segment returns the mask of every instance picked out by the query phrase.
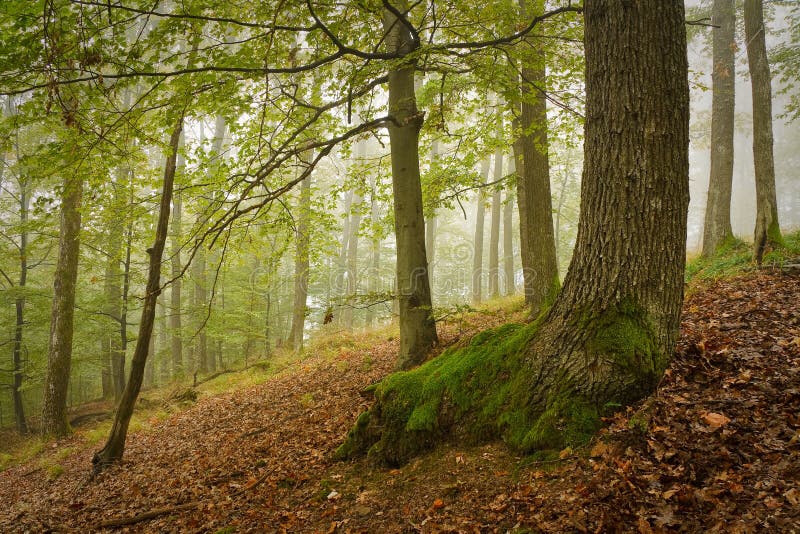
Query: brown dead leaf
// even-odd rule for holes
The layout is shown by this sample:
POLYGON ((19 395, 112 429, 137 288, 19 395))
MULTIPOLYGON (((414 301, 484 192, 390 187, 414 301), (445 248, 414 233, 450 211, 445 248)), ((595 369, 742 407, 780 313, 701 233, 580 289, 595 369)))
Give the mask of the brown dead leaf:
POLYGON ((708 412, 702 415, 702 419, 713 431, 725 425, 730 422, 730 419, 722 414, 717 413, 713 412, 708 412))

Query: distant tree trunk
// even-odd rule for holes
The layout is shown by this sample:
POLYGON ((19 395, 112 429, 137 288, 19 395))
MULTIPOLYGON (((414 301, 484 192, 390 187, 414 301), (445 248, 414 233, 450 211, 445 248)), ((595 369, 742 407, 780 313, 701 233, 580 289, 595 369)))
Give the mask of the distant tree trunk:
MULTIPOLYGON (((504 295, 509 296, 515 294, 516 290, 515 281, 513 239, 513 223, 514 195, 511 187, 505 188, 506 200, 503 210, 503 244, 504 266, 504 295)), ((511 161, 509 160, 509 168, 511 161)))
POLYGON ((106 333, 104 342, 107 359, 110 363, 111 392, 116 402, 120 399, 125 384, 124 357, 120 343, 122 327, 121 307, 122 303, 122 274, 120 269, 123 241, 123 226, 119 224, 119 218, 124 210, 125 197, 124 191, 127 187, 129 168, 119 167, 113 185, 114 192, 111 209, 116 218, 110 224, 106 238, 108 259, 106 265, 104 287, 105 299, 104 312, 113 322, 113 329, 106 333))
MULTIPOLYGON (((309 256, 310 238, 310 228, 309 224, 311 193, 311 177, 307 176, 300 184, 299 213, 296 228, 296 239, 294 285, 294 299, 290 334, 287 343, 289 350, 299 350, 303 349, 305 321, 308 291, 308 284, 310 264, 309 256)), ((311 154, 307 153, 304 157, 305 164, 311 161, 311 154)))
POLYGON ((159 377, 162 384, 168 383, 170 379, 168 348, 169 343, 168 338, 168 314, 167 307, 164 302, 165 298, 163 291, 159 296, 157 304, 160 310, 159 327, 159 341, 158 345, 159 363, 159 377))
POLYGON ((480 172, 481 182, 480 187, 477 192, 476 207, 476 217, 473 244, 472 295, 472 303, 475 305, 482 303, 483 254, 485 213, 485 204, 486 200, 483 185, 486 183, 491 165, 488 157, 481 162, 481 168, 480 172))
MULTIPOLYGON (((181 277, 182 267, 181 255, 182 237, 182 195, 181 191, 176 191, 173 198, 172 209, 171 254, 172 279, 171 288, 171 302, 169 320, 171 335, 171 354, 173 379, 184 377, 182 326, 182 281, 181 277)), ((184 148, 185 143, 183 134, 181 134, 177 156, 177 167, 176 174, 181 177, 185 168, 185 159, 181 152, 184 148)))
POLYGON ((346 291, 347 302, 345 304, 342 315, 345 328, 352 329, 353 325, 353 298, 357 294, 358 240, 358 233, 361 221, 360 206, 362 199, 358 192, 353 193, 352 205, 356 207, 355 212, 350 215, 349 232, 349 236, 347 240, 347 249, 346 272, 347 276, 346 291))
MULTIPOLYGON (((66 410, 71 364, 75 294, 80 246, 79 242, 81 219, 80 209, 83 191, 83 181, 81 177, 67 174, 64 178, 61 196, 61 208, 59 250, 54 277, 54 288, 48 354, 48 362, 44 387, 42 418, 42 433, 47 435, 64 436, 69 432, 66 410)), ((73 152, 78 148, 72 147, 73 152)))
POLYGON ((142 383, 154 323, 157 300, 160 293, 160 275, 163 254, 167 238, 170 212, 176 167, 177 153, 183 126, 182 116, 176 123, 170 139, 170 152, 165 164, 163 185, 159 209, 159 214, 153 246, 148 250, 149 254, 148 276, 137 341, 131 364, 131 372, 122 397, 119 403, 109 438, 103 448, 95 454, 92 460, 95 472, 122 458, 129 424, 142 383))
MULTIPOLYGON (((545 87, 546 83, 545 59, 543 53, 538 53, 534 59, 527 60, 523 66, 521 87, 522 97, 520 121, 522 132, 520 143, 523 165, 518 170, 520 177, 517 191, 520 217, 521 247, 529 250, 523 257, 523 263, 527 257, 529 264, 523 266, 526 301, 535 317, 554 297, 559 285, 552 215, 552 204, 550 188, 545 87)), ((524 13, 530 13, 526 0, 519 0, 524 13)), ((543 2, 535 2, 535 12, 543 11, 543 2)), ((532 50, 539 50, 539 44, 532 43, 532 50)))
MULTIPOLYGON (((380 209, 379 202, 377 198, 378 178, 377 172, 372 177, 370 200, 371 205, 370 218, 373 231, 374 232, 371 243, 371 267, 368 279, 368 291, 374 295, 379 291, 380 277, 380 253, 381 241, 377 231, 380 221, 380 209)), ((376 314, 372 306, 367 308, 366 317, 366 323, 371 326, 375 324, 376 314)))
POLYGON ((757 211, 754 238, 754 257, 760 265, 765 252, 782 245, 782 237, 778 217, 776 194, 773 147, 771 76, 767 55, 765 40, 765 28, 763 20, 763 8, 761 0, 745 0, 744 7, 745 37, 752 88, 753 116, 753 145, 756 191, 756 205, 757 211))
POLYGON ((712 256, 723 243, 733 236, 730 217, 734 154, 735 68, 735 0, 714 0, 712 17, 713 33, 712 107, 711 130, 711 146, 710 175, 705 216, 702 254, 707 257, 712 256))
POLYGON ((683 0, 640 0, 636 2, 588 0, 584 2, 586 71, 585 163, 581 188, 582 205, 575 253, 561 292, 547 315, 527 326, 509 325, 478 335, 464 349, 447 351, 429 364, 411 372, 388 377, 374 389, 376 404, 360 418, 337 455, 345 458, 366 452, 388 464, 398 464, 444 440, 465 437, 471 442, 502 437, 516 450, 558 450, 585 442, 596 431, 609 407, 636 401, 653 391, 670 361, 678 331, 683 293, 688 199, 689 96, 683 0))
MULTIPOLYGON (((435 207, 429 217, 425 222, 426 233, 425 242, 426 252, 428 260, 428 275, 432 289, 434 285, 434 271, 436 248, 436 239, 438 220, 435 207)), ((439 141, 435 138, 431 144, 431 166, 434 167, 439 157, 439 141)))
MULTIPOLYGON (((500 295, 499 272, 499 253, 501 213, 502 205, 501 190, 498 186, 494 186, 492 197, 492 211, 490 233, 489 260, 489 294, 490 298, 498 298, 500 295)), ((497 149, 494 158, 494 173, 493 182, 502 179, 503 165, 503 157, 501 149, 497 149)))
MULTIPOLYGON (((389 92, 388 103, 389 113, 392 118, 388 125, 390 139, 397 256, 397 271, 400 326, 400 345, 397 367, 404 370, 413 367, 424 361, 429 351, 438 341, 435 322, 432 313, 431 295, 425 244, 425 236, 419 163, 419 133, 424 120, 423 114, 417 110, 414 86, 415 65, 412 59, 396 66, 389 74, 389 92)), ((409 54, 417 47, 409 30, 390 9, 384 9, 383 20, 387 49, 390 53, 409 54)), ((407 8, 404 0, 391 2, 402 14, 407 8)))
POLYGON ((25 301, 24 292, 26 287, 28 266, 27 258, 28 252, 28 228, 27 228, 30 199, 28 188, 27 178, 20 176, 18 199, 19 207, 20 229, 19 259, 20 265, 20 272, 17 289, 18 295, 15 300, 16 321, 15 326, 12 359, 13 370, 12 397, 16 427, 19 434, 26 434, 28 430, 24 410, 22 395, 23 370, 22 365, 23 335, 25 323, 24 316, 25 301))

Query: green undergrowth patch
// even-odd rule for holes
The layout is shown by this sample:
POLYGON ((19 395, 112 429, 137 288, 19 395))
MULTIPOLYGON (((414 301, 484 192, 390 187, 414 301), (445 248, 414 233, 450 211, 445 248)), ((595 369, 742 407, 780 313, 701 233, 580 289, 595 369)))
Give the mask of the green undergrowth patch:
MULTIPOLYGON (((752 244, 747 243, 737 238, 731 238, 722 244, 715 255, 710 257, 697 256, 688 260, 685 272, 685 281, 691 286, 705 282, 735 276, 754 267, 752 244)), ((800 229, 783 235, 781 241, 783 245, 766 253, 762 261, 762 266, 779 268, 788 263, 797 261, 800 256, 800 229)))
POLYGON ((737 238, 730 238, 721 245, 715 255, 708 257, 698 256, 690 260, 687 264, 685 272, 685 282, 690 283, 699 281, 719 279, 737 274, 751 266, 752 258, 752 246, 737 238))

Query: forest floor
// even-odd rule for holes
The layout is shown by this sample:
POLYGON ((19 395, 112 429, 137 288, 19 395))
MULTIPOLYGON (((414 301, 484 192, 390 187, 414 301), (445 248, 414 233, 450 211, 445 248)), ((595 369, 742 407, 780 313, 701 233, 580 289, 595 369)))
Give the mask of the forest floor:
MULTIPOLYGON (((157 412, 130 434, 124 462, 89 480, 90 459, 101 443, 91 443, 86 431, 44 446, 33 457, 0 473, 0 532, 93 531, 115 528, 130 532, 676 532, 800 532, 800 273, 760 270, 694 287, 685 301, 681 335, 672 364, 654 396, 614 416, 594 440, 579 450, 565 450, 549 461, 516 456, 498 442, 475 447, 447 444, 399 469, 377 467, 364 460, 341 463, 330 458, 361 411, 369 406, 361 391, 391 371, 397 344, 388 332, 336 337, 261 383, 225 393, 201 390, 200 399, 179 410, 157 412)), ((521 318, 518 311, 500 309, 473 315, 443 328, 443 344, 461 343, 478 330, 521 318)))

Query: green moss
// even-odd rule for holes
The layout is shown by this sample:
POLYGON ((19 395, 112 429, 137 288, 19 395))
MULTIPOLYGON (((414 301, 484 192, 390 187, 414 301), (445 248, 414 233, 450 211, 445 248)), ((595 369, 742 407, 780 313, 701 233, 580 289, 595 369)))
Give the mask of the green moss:
POLYGON ((579 396, 572 394, 561 394, 551 400, 547 408, 537 419, 518 445, 521 450, 560 450, 568 446, 574 447, 586 443, 597 431, 601 425, 600 414, 596 407, 579 396))

